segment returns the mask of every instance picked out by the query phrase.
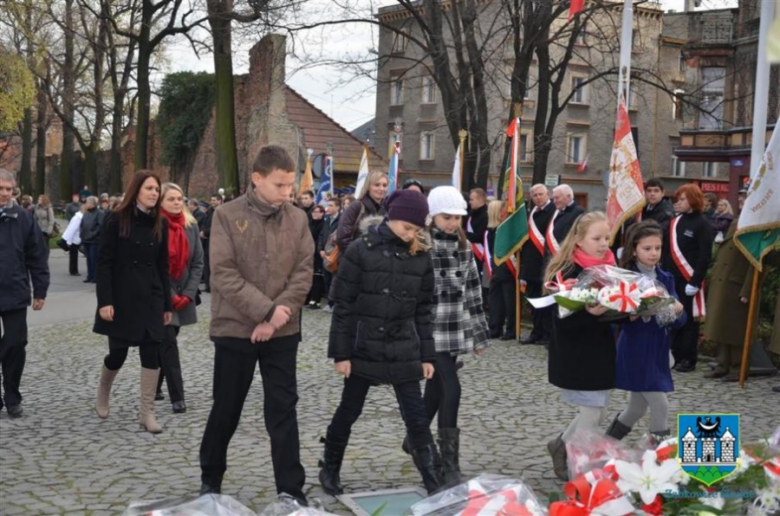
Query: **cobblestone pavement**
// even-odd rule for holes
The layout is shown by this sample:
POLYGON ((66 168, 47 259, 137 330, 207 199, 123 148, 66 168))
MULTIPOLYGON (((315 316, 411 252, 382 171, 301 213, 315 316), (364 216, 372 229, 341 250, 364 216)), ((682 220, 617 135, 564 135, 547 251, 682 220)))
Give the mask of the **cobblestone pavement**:
MULTIPOLYGON (((139 430, 137 423, 139 361, 133 351, 115 383, 108 420, 99 420, 93 409, 100 365, 107 348, 105 339, 91 332, 91 323, 84 321, 31 328, 23 387, 25 416, 17 421, 0 412, 0 514, 118 514, 133 500, 149 500, 192 494, 199 488, 198 449, 210 406, 213 348, 207 340, 207 301, 201 308, 202 322, 184 329, 179 338, 189 412, 174 416, 167 402, 157 402, 159 420, 166 430, 157 437, 139 430)), ((495 472, 524 478, 540 496, 563 487, 554 477, 544 443, 557 434, 574 410, 560 401, 556 390, 547 383, 545 350, 539 346, 524 346, 496 341, 484 358, 467 357, 461 374, 464 394, 459 418, 463 429, 461 466, 466 475, 495 472)), ((386 387, 373 388, 347 451, 342 478, 349 491, 420 485, 411 459, 400 450, 403 426, 392 391, 386 387)), ((341 384, 325 356, 329 316, 321 311, 304 314, 304 340, 299 355, 299 417, 303 460, 308 476, 307 495, 320 498, 327 508, 339 514, 348 514, 338 502, 322 493, 316 481, 317 459, 322 450, 319 442, 339 399, 341 384)), ((670 396, 672 415, 680 411, 741 412, 743 440, 767 436, 780 421, 780 396, 771 392, 772 379, 752 379, 742 391, 735 385, 705 380, 701 369, 695 373, 675 376, 677 391, 670 396)), ((222 491, 259 512, 275 496, 268 441, 262 418, 262 387, 258 377, 251 390, 240 425, 229 450, 229 468, 222 491)), ((626 401, 625 393, 615 393, 610 418, 626 401)), ((631 439, 638 439, 647 424, 644 420, 631 439)))

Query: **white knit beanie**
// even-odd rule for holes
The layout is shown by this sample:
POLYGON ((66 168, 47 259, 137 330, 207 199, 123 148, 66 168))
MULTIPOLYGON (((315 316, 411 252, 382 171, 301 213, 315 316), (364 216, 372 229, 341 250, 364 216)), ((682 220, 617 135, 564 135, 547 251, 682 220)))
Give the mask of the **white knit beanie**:
POLYGON ((428 196, 428 200, 430 216, 433 217, 439 214, 459 215, 463 216, 467 215, 467 204, 463 196, 459 190, 453 186, 440 186, 431 190, 428 196))

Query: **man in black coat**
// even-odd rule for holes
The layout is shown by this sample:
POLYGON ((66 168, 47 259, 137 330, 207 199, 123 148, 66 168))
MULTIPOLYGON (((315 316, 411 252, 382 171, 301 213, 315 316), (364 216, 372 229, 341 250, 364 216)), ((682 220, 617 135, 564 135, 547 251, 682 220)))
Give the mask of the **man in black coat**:
POLYGON ((465 219, 467 240, 471 243, 480 276, 481 278, 483 267, 484 243, 485 234, 488 224, 487 201, 487 193, 481 188, 473 188, 469 194, 469 216, 465 219))
MULTIPOLYGON (((525 290, 525 296, 529 298, 537 298, 542 296, 542 286, 544 282, 545 246, 544 233, 555 211, 555 206, 549 198, 547 187, 542 184, 536 184, 530 189, 531 199, 534 206, 528 217, 528 231, 529 237, 521 250, 520 273, 520 281, 525 290)), ((529 336, 521 339, 521 344, 542 344, 549 341, 551 331, 549 318, 544 316, 544 311, 532 308, 533 320, 533 330, 529 336)))
POLYGON ((188 200, 188 206, 199 227, 201 222, 204 218, 205 214, 200 208, 200 204, 198 200, 194 198, 188 200))
POLYGON ((642 211, 642 220, 654 220, 660 224, 664 231, 668 230, 669 223, 675 215, 674 208, 670 200, 666 198, 663 184, 660 180, 653 178, 646 182, 645 187, 645 196, 647 203, 642 211))
MULTIPOLYGON (((326 247, 329 239, 332 234, 336 233, 339 222, 341 210, 341 200, 337 197, 333 197, 327 201, 325 222, 324 226, 319 235, 318 241, 316 243, 316 251, 323 260, 325 258, 326 247)), ((325 291, 328 302, 323 310, 329 313, 332 313, 333 303, 330 299, 330 290, 333 279, 333 273, 323 267, 325 291)))
POLYGON ((80 229, 80 235, 81 241, 87 260, 87 278, 83 281, 86 283, 96 283, 96 274, 98 251, 98 242, 105 218, 105 213, 98 208, 98 198, 94 196, 89 196, 86 200, 87 209, 82 218, 80 229))
POLYGON ((200 235, 204 253, 203 282, 205 286, 205 292, 210 292, 210 279, 209 240, 214 212, 222 203, 223 199, 221 195, 217 193, 212 195, 210 199, 210 206, 202 220, 199 223, 200 235))
POLYGON ((79 199, 79 194, 72 194, 72 202, 66 205, 65 212, 67 220, 70 221, 73 217, 80 209, 82 204, 79 199))
POLYGON ((553 189, 553 201, 556 210, 554 213, 545 233, 545 241, 546 255, 548 259, 556 254, 578 217, 586 211, 575 202, 572 188, 566 184, 562 184, 553 189))
POLYGON ((22 415, 22 397, 19 389, 26 358, 27 332, 27 307, 32 303, 33 310, 39 310, 43 308, 49 285, 49 272, 44 239, 38 225, 26 211, 11 202, 16 180, 10 172, 0 168, 0 265, 0 319, 2 323, 2 334, 0 338, 0 366, 4 396, 0 401, 0 410, 5 402, 10 417, 17 418, 22 415), (30 282, 34 288, 31 300, 30 282))

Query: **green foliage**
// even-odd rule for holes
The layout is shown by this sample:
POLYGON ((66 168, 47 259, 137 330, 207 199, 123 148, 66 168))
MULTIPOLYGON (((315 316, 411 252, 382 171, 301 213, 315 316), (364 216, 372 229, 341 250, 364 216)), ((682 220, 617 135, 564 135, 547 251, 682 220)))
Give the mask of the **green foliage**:
POLYGON ((695 472, 696 477, 701 480, 707 485, 711 485, 729 474, 720 470, 722 469, 714 466, 709 467, 701 466, 695 472))
POLYGON ((35 85, 33 77, 22 58, 15 54, 9 53, 0 47, 0 132, 10 131, 14 129, 17 123, 23 119, 25 110, 33 105, 35 95, 35 85))
POLYGON ((161 99, 156 123, 162 144, 162 163, 178 169, 182 167, 194 156, 210 118, 215 99, 214 76, 205 72, 195 73, 186 71, 167 75, 163 80, 159 94, 161 99))

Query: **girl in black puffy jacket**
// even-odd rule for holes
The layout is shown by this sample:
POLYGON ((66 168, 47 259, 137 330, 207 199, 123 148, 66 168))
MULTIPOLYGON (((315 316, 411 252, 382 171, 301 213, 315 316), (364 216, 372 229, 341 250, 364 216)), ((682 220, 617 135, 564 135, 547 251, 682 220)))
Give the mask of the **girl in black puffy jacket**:
POLYGON ((345 377, 341 402, 328 428, 319 478, 324 490, 333 496, 344 491, 340 481, 340 469, 352 426, 360 415, 371 385, 389 384, 393 386, 412 446, 414 462, 421 474, 428 493, 439 488, 441 461, 433 440, 419 382, 433 376, 436 357, 433 335, 431 307, 435 281, 428 247, 420 239, 420 231, 425 224, 428 213, 427 198, 414 190, 394 191, 384 202, 387 217, 351 243, 341 259, 332 294, 335 303, 330 333, 328 357, 334 359, 336 372, 345 377))

